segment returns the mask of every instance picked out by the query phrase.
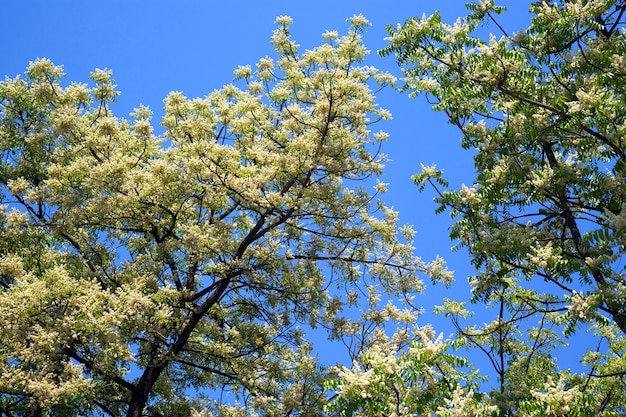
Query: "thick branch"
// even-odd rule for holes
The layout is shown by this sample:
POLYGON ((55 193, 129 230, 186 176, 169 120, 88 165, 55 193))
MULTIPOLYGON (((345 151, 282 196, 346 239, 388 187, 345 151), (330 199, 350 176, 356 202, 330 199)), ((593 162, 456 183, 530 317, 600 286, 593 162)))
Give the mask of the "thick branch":
MULTIPOLYGON (((570 231, 571 237, 577 252, 583 261, 589 255, 583 246, 582 237, 575 218, 564 190, 562 188, 557 191, 557 195, 563 219, 568 230, 570 231)), ((616 300, 606 299, 607 310, 622 332, 626 334, 626 314, 622 311, 619 301, 616 300)), ((588 265, 591 275, 601 291, 607 287, 606 279, 602 271, 597 267, 588 265)), ((551 169, 556 169, 558 165, 551 143, 543 142, 543 149, 550 165, 551 169)))

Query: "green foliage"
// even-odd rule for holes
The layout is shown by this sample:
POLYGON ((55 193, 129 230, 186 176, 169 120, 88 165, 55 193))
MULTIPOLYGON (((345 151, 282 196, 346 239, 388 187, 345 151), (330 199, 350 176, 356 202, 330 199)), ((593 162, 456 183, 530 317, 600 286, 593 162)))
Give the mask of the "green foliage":
MULTIPOLYGON (((425 166, 413 179, 421 191, 429 184, 438 192, 438 212, 449 211, 455 219, 450 236, 470 253, 477 274, 469 279, 472 289, 471 302, 491 308, 495 319, 481 325, 468 325, 473 310, 462 301, 447 300, 437 311, 451 318, 458 331, 456 345, 484 353, 498 378, 491 391, 472 397, 467 392, 447 397, 451 406, 428 412, 437 415, 557 416, 562 415, 623 415, 626 368, 623 345, 626 334, 626 276, 624 272, 626 198, 624 175, 626 128, 626 2, 613 0, 538 1, 530 4, 531 26, 515 35, 502 26, 497 17, 506 11, 489 0, 468 4, 469 14, 452 25, 442 22, 440 14, 408 19, 404 24, 389 28, 389 46, 379 52, 385 56, 395 56, 405 76, 402 89, 414 97, 422 94, 462 132, 462 147, 473 151, 476 175, 471 184, 451 191, 440 170, 425 166), (582 340, 587 349, 577 373, 561 368, 556 355, 572 356, 567 350, 582 340), (477 411, 471 404, 476 397, 484 409, 477 411), (494 29, 499 35, 484 36, 485 28, 494 29)), ((412 369, 421 370, 419 362, 412 369)))
POLYGON ((478 377, 467 368, 468 363, 465 358, 447 352, 450 347, 448 342, 444 341, 442 335, 436 336, 431 327, 419 328, 415 327, 410 336, 411 341, 405 348, 384 337, 379 339, 363 353, 351 369, 344 367, 339 370, 337 379, 327 382, 327 388, 335 390, 337 394, 327 406, 326 410, 330 415, 385 417, 389 416, 446 415, 456 401, 462 401, 467 408, 476 410, 484 408, 472 390, 477 386, 478 377))
POLYGON ((473 152, 476 175, 471 184, 452 190, 439 169, 425 166, 412 178, 421 191, 430 184, 438 194, 438 213, 449 211, 455 220, 450 237, 470 253, 475 270, 468 300, 445 299, 436 311, 452 320, 458 335, 447 341, 429 326, 417 326, 410 294, 423 290, 419 273, 450 286, 453 278, 440 259, 427 264, 414 257, 411 227, 397 227, 398 214, 376 199, 386 188, 377 178, 385 162, 377 150, 386 133, 370 134, 369 125, 390 115, 377 106, 371 88, 395 83, 392 76, 361 64, 367 52, 359 36, 368 24, 362 16, 353 17, 348 35, 326 32, 322 46, 302 53, 289 34, 290 17, 280 16, 272 40, 277 56, 235 69, 235 83, 196 100, 174 91, 165 100, 164 135, 154 135, 150 110, 140 106, 128 120, 114 116, 110 107, 118 95, 110 70, 95 70, 91 85, 62 83, 63 69, 44 59, 31 63, 24 76, 0 82, 0 185, 4 193, 0 221, 0 416, 290 416, 610 416, 625 414, 626 278, 622 261, 626 246, 626 149, 626 2, 615 0, 538 1, 530 4, 531 26, 517 34, 508 33, 497 20, 506 9, 484 0, 468 5, 469 15, 449 26, 438 13, 389 28, 389 45, 380 54, 396 56, 405 76, 403 90, 414 96, 425 94, 463 132, 462 146, 473 152), (347 346, 353 365, 331 367, 319 361, 305 331, 320 327, 347 346), (582 340, 585 345, 577 370, 565 369, 557 358, 582 340), (473 367, 466 350, 482 352, 498 378, 494 381, 473 367), (481 304, 494 314, 488 323, 470 324, 481 304), (358 185, 363 180, 375 181, 373 193, 358 185), (481 36, 493 24, 501 35, 481 36), (210 397, 217 390, 226 394, 219 400, 210 397))

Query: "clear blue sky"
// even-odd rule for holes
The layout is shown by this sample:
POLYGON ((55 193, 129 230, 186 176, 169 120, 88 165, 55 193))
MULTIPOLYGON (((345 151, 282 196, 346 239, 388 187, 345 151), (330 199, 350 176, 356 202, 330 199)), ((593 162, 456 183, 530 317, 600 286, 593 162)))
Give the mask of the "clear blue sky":
MULTIPOLYGON (((125 118, 139 104, 149 105, 158 117, 164 96, 172 90, 182 91, 189 97, 203 96, 232 80, 234 67, 256 63, 259 58, 274 54, 269 41, 277 15, 289 15, 294 18, 293 36, 304 49, 319 45, 323 31, 336 30, 344 34, 347 28, 346 18, 361 12, 372 24, 365 37, 365 44, 372 52, 365 63, 400 74, 392 58, 379 58, 374 52, 385 45, 385 25, 400 23, 410 17, 440 9, 445 20, 451 22, 464 13, 466 0, 417 0, 387 1, 343 0, 188 1, 140 0, 76 1, 64 0, 2 0, 3 23, 0 27, 0 76, 14 76, 24 71, 29 62, 43 56, 64 67, 68 81, 88 82, 88 74, 96 68, 111 68, 122 95, 112 111, 125 118)), ((402 223, 412 223, 417 231, 416 253, 428 261, 438 254, 448 260, 459 282, 458 292, 466 288, 462 284, 473 269, 463 253, 451 253, 448 235, 449 218, 446 214, 435 216, 431 193, 419 194, 409 177, 418 171, 421 163, 428 165, 434 163, 443 168, 452 185, 471 184, 473 173, 471 154, 460 149, 460 132, 448 125, 443 114, 433 113, 422 98, 412 100, 389 89, 379 96, 379 103, 392 112, 394 119, 377 127, 390 133, 390 140, 382 150, 391 157, 383 181, 391 183, 385 201, 400 212, 402 223)), ((526 10, 530 1, 504 0, 498 2, 511 8, 504 19, 507 28, 515 32, 527 26, 528 20, 526 10)), ((422 300, 427 311, 442 300, 443 289, 429 287, 422 300)), ((425 314, 423 322, 434 321, 436 329, 450 333, 451 329, 444 319, 425 314)))

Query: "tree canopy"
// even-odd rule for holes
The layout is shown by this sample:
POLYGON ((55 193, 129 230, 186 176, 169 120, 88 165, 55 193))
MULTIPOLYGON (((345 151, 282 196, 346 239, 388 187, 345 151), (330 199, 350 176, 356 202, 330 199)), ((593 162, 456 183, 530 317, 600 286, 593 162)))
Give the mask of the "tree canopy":
MULTIPOLYGON (((470 301, 491 308, 493 320, 475 325, 470 318, 479 307, 470 308, 464 298, 446 299, 438 312, 451 318, 459 333, 450 347, 464 346, 485 354, 497 377, 487 389, 478 389, 471 371, 464 376, 429 359, 422 348, 384 355, 399 371, 375 378, 383 387, 364 400, 350 395, 351 379, 346 377, 340 382, 350 405, 364 415, 407 415, 492 416, 623 415, 626 402, 624 349, 626 340, 625 207, 626 73, 626 2, 609 0, 538 1, 530 4, 531 24, 527 29, 513 34, 498 21, 505 8, 486 0, 467 5, 470 14, 451 25, 442 21, 440 14, 408 19, 404 24, 389 28, 389 45, 380 53, 395 56, 405 76, 402 89, 414 96, 424 93, 435 110, 444 112, 462 134, 461 146, 473 152, 476 175, 469 184, 451 190, 442 172, 429 165, 413 178, 421 189, 430 184, 438 195, 439 212, 450 212, 454 219, 450 235, 459 248, 468 249, 477 274, 469 278, 472 292, 470 301), (445 398, 428 397, 432 405, 424 414, 424 381, 455 390, 445 398), (558 355, 573 356, 572 348, 584 349, 574 370, 561 365, 558 355), (486 34, 486 27, 497 34, 486 34)), ((431 342, 426 351, 446 351, 444 344, 431 342)))
POLYGON ((359 36, 368 23, 362 16, 354 16, 347 36, 328 31, 321 46, 301 53, 289 33, 290 17, 279 17, 272 40, 277 56, 235 69, 236 83, 193 100, 176 91, 166 97, 161 135, 155 135, 149 108, 138 107, 130 120, 114 116, 111 106, 118 94, 110 70, 97 70, 90 76, 92 87, 81 83, 62 84, 63 70, 45 58, 31 63, 24 76, 0 82, 0 182, 5 195, 0 220, 0 416, 90 415, 131 416, 245 415, 319 415, 326 397, 323 385, 329 371, 312 353, 305 329, 324 328, 332 339, 343 340, 356 356, 374 330, 389 319, 401 319, 402 310, 378 299, 382 292, 394 297, 421 290, 420 273, 446 274, 439 261, 427 266, 413 255, 411 228, 397 226, 397 214, 377 199, 386 186, 377 179, 385 159, 379 148, 387 134, 370 132, 371 124, 390 117, 387 111, 378 107, 372 90, 393 82, 393 76, 360 64, 367 52, 359 36), (365 316, 358 322, 353 312, 360 305, 365 316), (214 401, 218 392, 230 401, 214 401))
POLYGON ((393 417, 618 416, 626 414, 626 276, 623 258, 626 251, 626 3, 622 0, 567 0, 530 2, 528 29, 513 34, 500 19, 507 10, 487 0, 468 4, 468 14, 449 25, 437 13, 388 27, 388 46, 378 53, 397 60, 403 80, 364 64, 367 51, 360 36, 368 24, 363 16, 352 16, 346 36, 328 30, 320 47, 302 52, 290 35, 290 17, 278 16, 272 42, 277 56, 235 69, 235 82, 202 98, 189 99, 179 92, 168 94, 158 135, 149 108, 139 106, 128 120, 114 115, 111 106, 118 94, 110 70, 95 70, 90 85, 63 82, 63 69, 44 58, 31 63, 24 76, 0 82, 0 186, 4 192, 0 223, 0 416, 296 416, 393 417), (415 256, 412 227, 398 225, 398 214, 381 200, 387 185, 380 180, 386 158, 381 149, 388 135, 371 127, 391 114, 376 103, 375 93, 389 85, 416 97, 423 96, 460 131, 461 144, 474 158, 475 175, 463 185, 449 185, 444 172, 426 164, 413 178, 419 189, 432 188, 440 212, 452 215, 451 239, 458 250, 468 251, 475 273, 468 279, 472 293, 461 294, 441 259, 426 263, 415 256), (435 310, 452 321, 457 333, 448 338, 431 325, 420 323, 412 295, 423 291, 421 275, 450 286, 450 295, 435 310), (316 354, 311 333, 321 330, 353 363, 324 363, 316 354), (491 369, 478 369, 478 355, 484 356, 491 369))

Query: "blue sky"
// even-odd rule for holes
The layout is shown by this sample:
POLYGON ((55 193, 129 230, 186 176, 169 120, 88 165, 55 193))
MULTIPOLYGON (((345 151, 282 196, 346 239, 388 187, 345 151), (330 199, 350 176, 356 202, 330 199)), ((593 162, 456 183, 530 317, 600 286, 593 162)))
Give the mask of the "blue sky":
MULTIPOLYGON (((284 0, 247 1, 190 1, 134 0, 84 1, 56 0, 52 1, 2 0, 2 12, 5 17, 0 28, 0 76, 14 76, 23 72, 30 61, 43 56, 64 67, 68 81, 88 82, 88 74, 96 68, 110 68, 122 94, 112 111, 125 118, 140 103, 148 106, 159 116, 163 98, 172 90, 182 91, 189 97, 203 96, 232 81, 234 67, 256 63, 259 58, 274 54, 269 41, 277 15, 289 15, 294 19, 293 36, 303 49, 315 47, 321 42, 321 34, 327 30, 347 31, 346 17, 362 13, 373 25, 364 37, 366 45, 372 52, 365 62, 399 75, 399 70, 392 58, 379 58, 374 52, 385 46, 385 25, 400 23, 412 16, 429 14, 439 7, 445 20, 451 22, 464 13, 465 0, 361 1, 354 0, 312 1, 284 0)), ((391 157, 384 178, 390 185, 385 201, 399 211, 402 223, 412 223, 416 230, 416 253, 427 261, 440 254, 449 262, 459 282, 456 291, 465 291, 464 281, 473 271, 464 253, 451 253, 448 235, 449 218, 446 214, 435 216, 431 192, 419 194, 409 177, 419 171, 421 163, 434 164, 443 169, 452 186, 470 185, 473 177, 471 154, 461 149, 459 132, 447 123, 444 116, 431 111, 423 98, 412 99, 388 89, 379 95, 379 104, 393 113, 394 120, 375 127, 390 132, 390 139, 382 151, 391 157)), ((515 0, 498 2, 511 8, 502 21, 512 31, 520 30, 528 24, 527 6, 530 2, 515 0)), ((443 288, 429 288, 422 300, 427 313, 445 295, 455 298, 460 294, 444 294, 443 288)), ((436 329, 451 333, 451 328, 445 320, 426 314, 423 322, 433 321, 436 329)))

